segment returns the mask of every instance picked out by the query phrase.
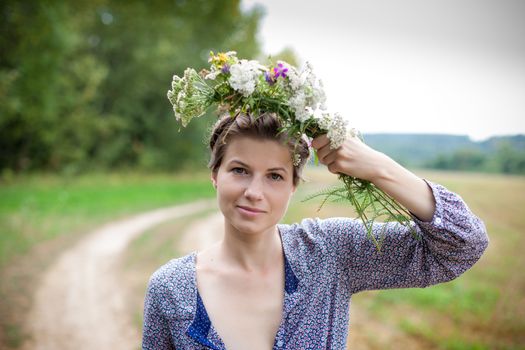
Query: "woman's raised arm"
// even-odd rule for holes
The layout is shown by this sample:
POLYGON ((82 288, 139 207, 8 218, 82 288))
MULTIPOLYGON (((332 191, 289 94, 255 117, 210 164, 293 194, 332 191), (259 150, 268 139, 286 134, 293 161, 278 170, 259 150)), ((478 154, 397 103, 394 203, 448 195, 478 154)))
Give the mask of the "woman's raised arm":
POLYGON ((312 145, 317 151, 319 161, 328 167, 329 171, 336 174, 340 173, 345 174, 369 181, 391 196, 418 218, 423 221, 430 221, 435 211, 435 203, 432 191, 425 181, 403 167, 388 156, 369 147, 356 137, 348 137, 340 147, 334 150, 330 148, 330 141, 326 135, 322 135, 312 140, 312 145))

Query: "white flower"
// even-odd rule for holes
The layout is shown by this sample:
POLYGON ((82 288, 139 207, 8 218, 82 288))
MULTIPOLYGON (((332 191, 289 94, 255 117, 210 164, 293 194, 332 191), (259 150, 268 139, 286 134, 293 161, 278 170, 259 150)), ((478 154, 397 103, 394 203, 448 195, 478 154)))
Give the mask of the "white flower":
POLYGON ((260 76, 265 67, 261 65, 256 61, 252 60, 248 61, 243 59, 239 63, 235 64, 230 67, 230 72, 231 76, 228 81, 234 90, 239 91, 242 95, 246 97, 252 94, 255 89, 260 76))
POLYGON ((284 68, 287 68, 286 75, 288 78, 287 83, 288 81, 288 86, 291 91, 295 91, 301 87, 302 83, 299 72, 298 72, 296 68, 284 61, 277 61, 277 64, 282 64, 284 68))
POLYGON ((215 80, 218 75, 221 74, 221 70, 215 68, 215 66, 213 66, 212 69, 212 71, 205 76, 205 79, 211 80, 215 80))
POLYGON ((312 108, 307 105, 308 101, 307 97, 304 92, 300 90, 297 94, 292 96, 289 101, 289 105, 294 111, 296 120, 303 123, 307 120, 312 117, 312 108))
POLYGON ((306 106, 306 97, 304 93, 305 92, 299 91, 298 93, 290 97, 289 102, 290 107, 292 107, 296 112, 302 110, 304 110, 306 106))
POLYGON ((311 105, 316 105, 320 104, 325 109, 324 105, 326 98, 321 80, 317 78, 313 72, 312 65, 307 61, 306 67, 302 73, 303 88, 307 93, 309 97, 309 101, 311 105))
POLYGON ((360 137, 360 131, 355 128, 351 128, 350 130, 349 128, 347 135, 350 137, 360 137))
POLYGON ((192 118, 198 117, 204 114, 207 108, 213 101, 214 90, 208 86, 195 70, 191 69, 186 69, 183 78, 176 76, 173 77, 172 85, 172 89, 166 93, 169 100, 173 104, 173 109, 176 119, 180 121, 184 127, 190 122, 192 118))
POLYGON ((298 166, 299 166, 301 162, 301 158, 300 154, 296 153, 293 154, 293 160, 292 158, 293 164, 293 165, 297 167, 298 166))
MULTIPOLYGON (((313 70, 311 65, 307 63, 305 68, 299 73, 293 67, 288 65, 284 62, 281 62, 288 70, 287 74, 288 76, 286 88, 290 94, 289 105, 295 113, 296 119, 302 123, 314 115, 313 108, 315 106, 316 110, 325 109, 325 102, 326 98, 321 81, 313 74, 313 70)), ((314 118, 320 118, 321 111, 316 111, 314 118)))
POLYGON ((306 108, 311 117, 317 120, 321 120, 323 117, 323 115, 327 113, 327 112, 320 108, 320 103, 318 103, 316 108, 315 110, 312 108, 308 106, 306 108))
POLYGON ((346 128, 347 121, 343 119, 339 113, 335 113, 331 119, 331 124, 328 130, 327 136, 330 140, 330 148, 335 149, 339 148, 344 142, 346 138, 347 133, 346 128))
POLYGON ((304 110, 300 110, 296 112, 296 119, 301 122, 303 123, 307 121, 310 117, 310 116, 309 112, 305 109, 304 110))
POLYGON ((333 118, 329 112, 321 108, 320 102, 315 110, 309 107, 305 107, 309 112, 311 116, 316 122, 319 128, 323 130, 324 131, 329 131, 332 126, 332 120, 333 118))
POLYGON ((331 121, 330 115, 326 114, 325 113, 322 117, 317 120, 318 122, 318 126, 322 129, 326 131, 329 131, 332 124, 332 119, 331 121))

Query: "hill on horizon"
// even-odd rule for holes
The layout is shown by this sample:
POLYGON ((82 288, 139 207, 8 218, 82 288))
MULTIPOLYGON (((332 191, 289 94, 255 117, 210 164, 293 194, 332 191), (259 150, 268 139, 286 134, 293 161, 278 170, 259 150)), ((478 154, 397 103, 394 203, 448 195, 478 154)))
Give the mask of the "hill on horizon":
POLYGON ((509 147, 515 151, 520 152, 525 152, 525 135, 521 134, 504 136, 494 136, 482 141, 474 141, 467 135, 435 134, 427 133, 423 134, 411 133, 368 133, 363 135, 365 143, 373 148, 386 154, 405 166, 416 167, 421 167, 440 156, 450 155, 456 152, 464 150, 475 151, 488 155, 493 154, 501 147, 509 147))

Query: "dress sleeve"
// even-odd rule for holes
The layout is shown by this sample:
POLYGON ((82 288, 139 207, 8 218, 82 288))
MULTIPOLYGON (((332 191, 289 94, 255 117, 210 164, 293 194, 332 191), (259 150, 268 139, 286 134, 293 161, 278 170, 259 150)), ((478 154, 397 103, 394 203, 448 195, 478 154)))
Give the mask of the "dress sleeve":
POLYGON ((432 190, 436 205, 435 212, 430 222, 424 222, 413 216, 413 226, 417 233, 416 238, 410 229, 398 223, 374 223, 373 233, 376 238, 384 237, 382 248, 378 252, 372 241, 367 237, 366 229, 360 220, 345 218, 333 218, 319 221, 319 227, 326 240, 327 249, 334 265, 334 273, 338 274, 353 294, 363 290, 415 287, 424 287, 452 280, 464 272, 476 263, 488 245, 488 238, 485 226, 481 220, 473 214, 460 196, 435 183, 425 180, 432 190))
POLYGON ((144 316, 142 342, 142 350, 173 350, 175 349, 172 343, 169 325, 166 318, 162 312, 161 306, 162 290, 159 279, 157 278, 156 274, 153 274, 149 281, 144 302, 144 316))

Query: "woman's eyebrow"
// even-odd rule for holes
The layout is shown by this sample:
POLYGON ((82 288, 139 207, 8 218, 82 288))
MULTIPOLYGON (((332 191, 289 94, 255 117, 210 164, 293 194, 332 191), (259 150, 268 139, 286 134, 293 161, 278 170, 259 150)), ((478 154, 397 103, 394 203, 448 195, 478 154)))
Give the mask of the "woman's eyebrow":
POLYGON ((239 160, 235 159, 234 159, 229 162, 230 164, 233 163, 237 163, 245 167, 250 168, 250 166, 246 164, 239 160))
MULTIPOLYGON (((250 166, 246 164, 239 160, 235 159, 234 159, 230 161, 230 165, 232 163, 237 163, 244 167, 249 168, 250 168, 250 166)), ((288 173, 288 172, 285 168, 281 167, 276 167, 268 169, 268 171, 283 171, 284 173, 288 173)))
POLYGON ((282 167, 277 167, 268 169, 270 171, 283 171, 285 173, 289 172, 284 168, 282 167))

